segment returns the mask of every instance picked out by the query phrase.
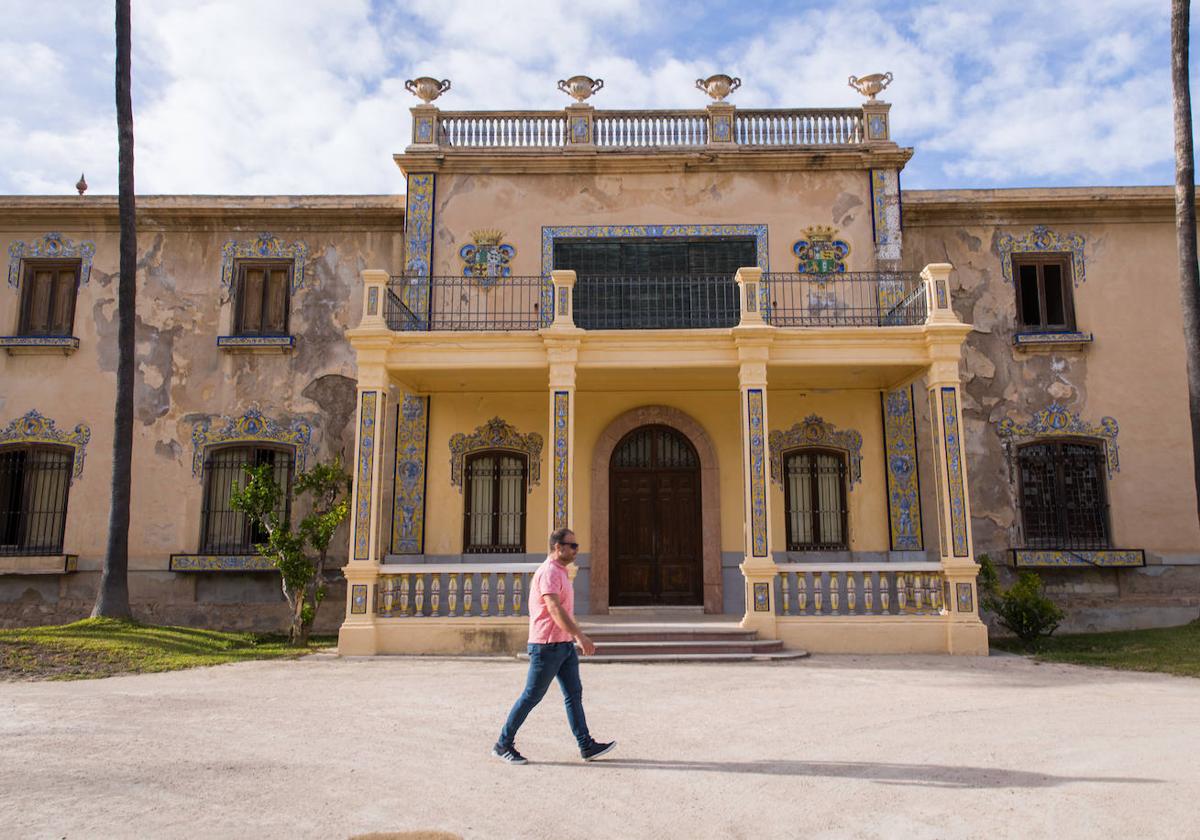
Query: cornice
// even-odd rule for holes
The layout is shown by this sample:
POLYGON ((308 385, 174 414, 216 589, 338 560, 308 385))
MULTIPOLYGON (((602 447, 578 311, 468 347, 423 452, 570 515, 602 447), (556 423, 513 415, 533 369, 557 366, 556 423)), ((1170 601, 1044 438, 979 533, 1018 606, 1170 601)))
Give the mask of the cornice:
POLYGON ((738 148, 727 150, 668 150, 645 152, 583 151, 573 150, 522 150, 468 149, 449 151, 411 151, 395 154, 393 158, 404 174, 580 174, 688 172, 738 172, 835 170, 885 168, 902 169, 913 155, 913 148, 890 145, 882 147, 797 149, 793 150, 738 148))
POLYGON ((1174 188, 1166 186, 1141 186, 1137 187, 1033 188, 981 190, 906 190, 901 193, 905 227, 971 224, 1018 224, 1063 221, 1150 222, 1173 221, 1175 212, 1174 188))

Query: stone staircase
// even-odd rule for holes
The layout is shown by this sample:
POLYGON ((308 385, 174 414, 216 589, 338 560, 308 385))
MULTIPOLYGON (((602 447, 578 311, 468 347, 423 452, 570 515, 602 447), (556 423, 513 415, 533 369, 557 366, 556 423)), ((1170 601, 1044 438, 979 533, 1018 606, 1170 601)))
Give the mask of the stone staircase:
POLYGON ((786 660, 807 657, 807 651, 785 650, 779 640, 758 640, 756 631, 742 629, 736 621, 720 621, 642 620, 609 621, 599 617, 581 617, 581 628, 596 642, 596 653, 584 661, 601 663, 622 662, 721 662, 786 660))

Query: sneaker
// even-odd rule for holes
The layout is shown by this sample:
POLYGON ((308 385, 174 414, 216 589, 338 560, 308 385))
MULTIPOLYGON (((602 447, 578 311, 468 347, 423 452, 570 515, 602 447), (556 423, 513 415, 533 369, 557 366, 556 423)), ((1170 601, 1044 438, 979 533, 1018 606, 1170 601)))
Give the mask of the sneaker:
POLYGON ((523 765, 528 763, 526 758, 519 753, 513 746, 505 747, 498 743, 492 747, 492 755, 510 764, 519 765, 523 765))
POLYGON ((602 742, 593 741, 588 747, 581 749, 581 756, 584 761, 591 761, 609 753, 616 747, 617 743, 616 741, 606 743, 602 742))

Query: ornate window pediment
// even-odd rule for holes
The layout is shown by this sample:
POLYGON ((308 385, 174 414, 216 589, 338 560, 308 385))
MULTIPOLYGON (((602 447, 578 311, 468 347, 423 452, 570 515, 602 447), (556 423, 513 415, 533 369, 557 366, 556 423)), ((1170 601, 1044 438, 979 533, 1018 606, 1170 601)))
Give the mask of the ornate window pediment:
POLYGON ((1007 233, 1001 233, 996 240, 1004 277, 1011 285, 1014 281, 1012 259, 1013 253, 1042 253, 1065 252, 1071 254, 1071 272, 1074 284, 1079 285, 1085 281, 1084 245, 1085 238, 1079 233, 1060 234, 1043 225, 1036 225, 1027 235, 1016 237, 1007 233))
POLYGON ((295 448, 295 464, 298 472, 304 471, 312 436, 312 425, 305 419, 297 419, 278 421, 265 416, 257 407, 250 407, 243 416, 201 419, 192 430, 193 451, 193 477, 201 475, 207 449, 213 445, 243 442, 271 442, 291 446, 295 448))
POLYGON ((291 289, 293 293, 303 288, 305 276, 305 262, 308 257, 308 246, 304 241, 287 242, 267 232, 263 232, 255 240, 243 241, 229 240, 222 247, 222 268, 221 283, 227 289, 232 289, 234 278, 236 261, 244 259, 287 259, 293 262, 291 289))
POLYGON ((1009 418, 1003 419, 996 424, 996 430, 1002 441, 1011 472, 1018 445, 1042 438, 1060 436, 1075 436, 1101 439, 1104 443, 1106 467, 1109 479, 1119 470, 1119 457, 1117 438, 1119 429, 1117 421, 1111 416, 1102 417, 1099 424, 1091 424, 1059 403, 1055 402, 1035 413, 1029 421, 1021 423, 1009 418))
POLYGON ((499 417, 494 417, 486 423, 478 427, 470 434, 457 433, 450 438, 449 445, 451 456, 451 483, 462 492, 465 459, 468 454, 486 449, 506 449, 528 455, 528 489, 540 482, 540 466, 543 438, 536 432, 521 434, 511 425, 499 417))
POLYGON ((72 432, 58 429, 53 419, 44 416, 35 409, 12 421, 0 431, 0 444, 57 444, 71 447, 74 452, 72 479, 81 477, 86 451, 91 435, 90 427, 85 424, 78 424, 72 432))
POLYGON ((27 243, 23 241, 15 241, 9 245, 9 257, 8 284, 13 288, 19 288, 22 261, 26 259, 78 259, 80 263, 79 285, 85 287, 88 283, 96 247, 93 242, 87 241, 76 243, 57 232, 49 232, 42 239, 27 243))
POLYGON ((784 479, 783 454, 790 450, 807 446, 822 446, 846 451, 848 457, 850 486, 861 481, 861 462, 862 435, 856 430, 840 430, 817 415, 811 414, 802 421, 795 424, 788 430, 772 430, 768 436, 771 476, 772 480, 781 486, 784 479))

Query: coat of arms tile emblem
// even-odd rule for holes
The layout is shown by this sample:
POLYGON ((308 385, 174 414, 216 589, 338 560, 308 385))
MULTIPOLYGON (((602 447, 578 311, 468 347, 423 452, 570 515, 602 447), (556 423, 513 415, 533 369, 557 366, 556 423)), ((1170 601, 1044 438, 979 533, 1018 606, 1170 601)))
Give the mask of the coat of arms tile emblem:
POLYGON ((463 246, 460 250, 460 258, 464 261, 463 275, 478 278, 482 285, 489 286, 495 283, 499 278, 511 275, 510 263, 515 254, 515 249, 512 245, 502 242, 504 235, 502 231, 490 229, 471 231, 472 243, 463 246))
POLYGON ((803 238, 794 243, 793 250, 798 260, 797 272, 807 274, 821 274, 842 273, 846 271, 845 260, 851 250, 848 243, 836 237, 838 232, 835 228, 824 226, 815 226, 805 229, 803 238))

